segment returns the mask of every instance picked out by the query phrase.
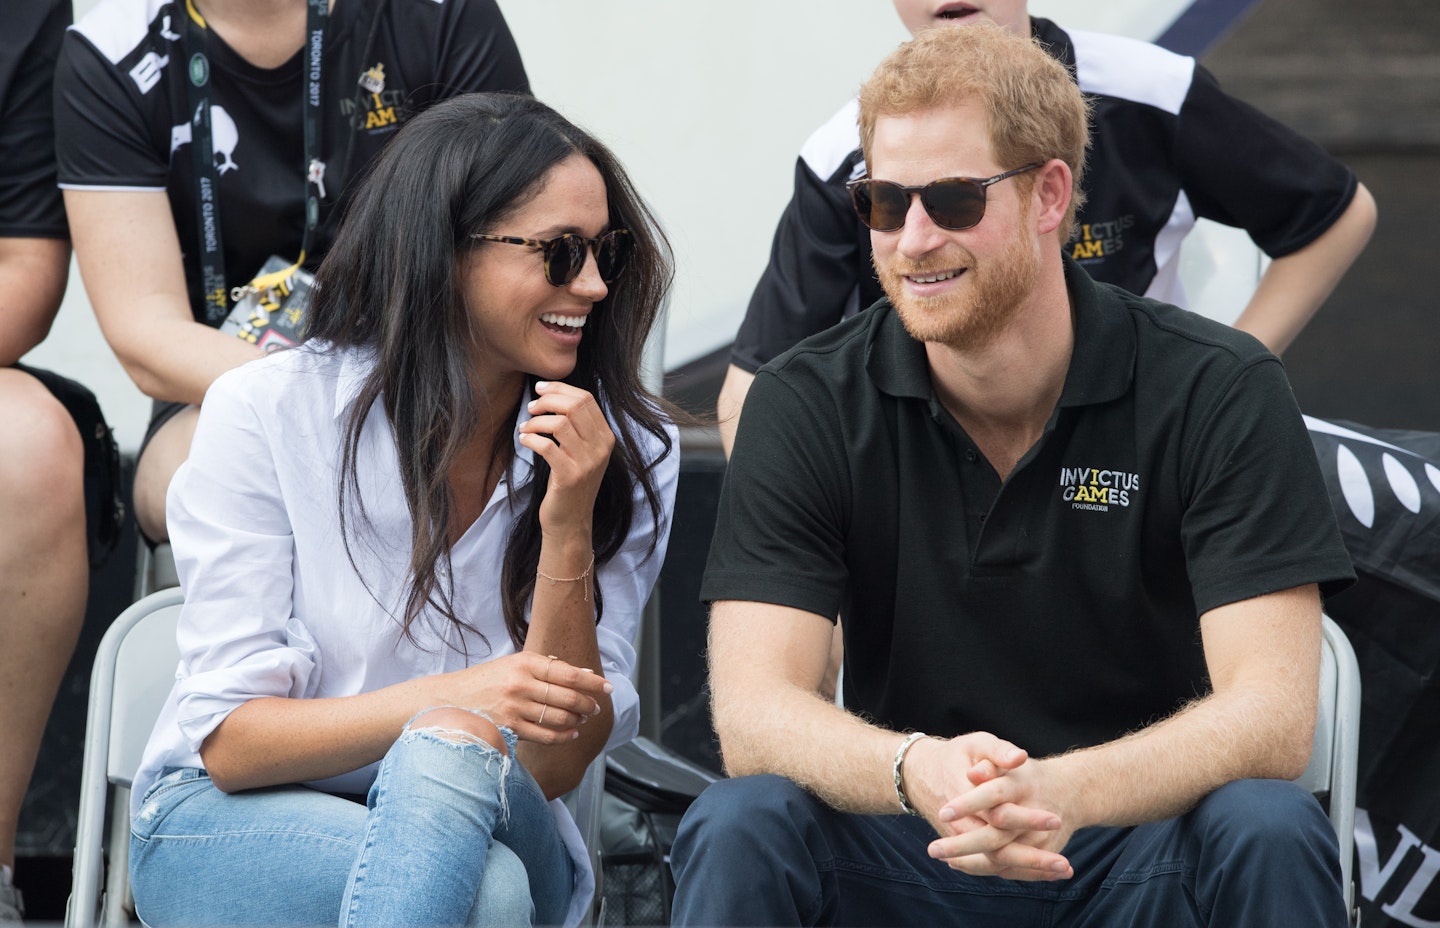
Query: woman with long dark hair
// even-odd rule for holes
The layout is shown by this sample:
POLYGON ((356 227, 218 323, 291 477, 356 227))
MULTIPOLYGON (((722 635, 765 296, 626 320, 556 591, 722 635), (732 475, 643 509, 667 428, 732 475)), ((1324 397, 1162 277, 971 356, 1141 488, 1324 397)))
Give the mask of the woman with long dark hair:
POLYGON ((306 344, 225 373, 207 393, 192 451, 170 489, 168 517, 186 603, 180 620, 181 669, 135 782, 131 858, 136 909, 147 924, 555 924, 577 920, 592 886, 578 832, 558 797, 574 787, 598 751, 634 736, 639 708, 629 678, 640 611, 662 563, 678 465, 676 430, 640 381, 641 354, 670 278, 669 251, 651 216, 608 149, 531 97, 478 93, 437 104, 405 125, 366 178, 317 277, 306 344))

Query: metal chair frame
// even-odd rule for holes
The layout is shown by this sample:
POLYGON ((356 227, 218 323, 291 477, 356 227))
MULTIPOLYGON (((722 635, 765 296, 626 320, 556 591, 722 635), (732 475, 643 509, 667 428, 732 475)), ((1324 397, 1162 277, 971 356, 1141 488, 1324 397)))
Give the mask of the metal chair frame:
POLYGON ((1310 763, 1305 772, 1296 780, 1327 803, 1327 811, 1337 836, 1346 910, 1351 925, 1358 924, 1353 867, 1355 814, 1358 780, 1359 731, 1361 707, 1361 682, 1358 662, 1354 651, 1343 631, 1327 616, 1322 616, 1322 654, 1319 707, 1310 763))

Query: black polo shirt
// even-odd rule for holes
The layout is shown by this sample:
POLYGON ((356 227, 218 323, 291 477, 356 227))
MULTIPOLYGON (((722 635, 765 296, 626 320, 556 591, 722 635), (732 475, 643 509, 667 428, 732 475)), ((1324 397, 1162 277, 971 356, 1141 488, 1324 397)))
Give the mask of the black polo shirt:
POLYGON ((1209 688, 1197 617, 1216 606, 1317 581, 1330 593, 1354 579, 1319 468, 1280 363, 1251 337, 1190 313, 1092 281, 1067 257, 1066 278, 1074 308, 1075 346, 1061 400, 1042 437, 1004 482, 934 395, 924 352, 886 302, 797 346, 757 372, 721 497, 702 599, 766 601, 845 620, 845 704, 886 727, 948 735, 987 729, 1040 756, 1105 742, 1163 717, 1209 688))

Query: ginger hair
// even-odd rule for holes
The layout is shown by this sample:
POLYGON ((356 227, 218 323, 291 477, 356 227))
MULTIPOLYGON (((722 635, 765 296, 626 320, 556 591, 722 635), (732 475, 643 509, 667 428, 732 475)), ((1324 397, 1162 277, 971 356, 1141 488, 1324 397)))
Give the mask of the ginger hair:
MULTIPOLYGON (((859 124, 863 153, 869 162, 876 123, 880 116, 906 116, 927 110, 969 104, 979 105, 986 114, 996 161, 1006 169, 1059 157, 1072 171, 1072 197, 1059 231, 1061 243, 1073 236, 1076 212, 1085 200, 1082 185, 1085 166, 1090 107, 1067 69, 1034 38, 1014 34, 990 23, 966 26, 944 26, 926 30, 891 53, 864 84, 859 93, 859 124)), ((1033 174, 1016 178, 1028 190, 1033 183, 1033 174)))

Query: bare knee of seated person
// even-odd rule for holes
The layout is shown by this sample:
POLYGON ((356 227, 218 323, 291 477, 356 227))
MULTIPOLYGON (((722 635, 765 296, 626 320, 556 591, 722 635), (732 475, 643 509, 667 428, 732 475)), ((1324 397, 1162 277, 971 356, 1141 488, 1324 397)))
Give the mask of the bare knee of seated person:
POLYGON ((459 743, 487 744, 504 754, 509 750, 503 735, 496 724, 482 715, 462 708, 446 706, 424 711, 415 717, 407 728, 412 732, 422 730, 441 738, 459 743))

